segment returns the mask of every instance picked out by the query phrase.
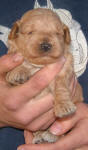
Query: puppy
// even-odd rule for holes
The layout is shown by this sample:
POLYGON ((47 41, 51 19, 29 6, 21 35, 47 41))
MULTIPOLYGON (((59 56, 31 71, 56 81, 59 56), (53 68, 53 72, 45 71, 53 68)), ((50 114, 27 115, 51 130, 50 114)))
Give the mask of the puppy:
MULTIPOLYGON (((6 77, 6 81, 10 83, 12 85, 17 85, 22 84, 28 80, 39 70, 46 65, 54 63, 58 61, 61 56, 63 56, 66 58, 66 62, 62 70, 48 86, 48 87, 43 90, 40 94, 36 95, 36 99, 42 97, 49 92, 51 92, 55 98, 54 103, 54 113, 56 117, 62 118, 72 114, 76 111, 76 107, 75 103, 77 103, 83 101, 82 91, 81 87, 78 82, 77 85, 75 95, 72 99, 69 87, 70 83, 70 79, 74 72, 74 65, 73 67, 74 61, 72 55, 70 51, 70 44, 71 40, 69 30, 67 26, 62 23, 58 15, 52 11, 48 9, 42 8, 41 8, 29 11, 22 16, 22 18, 15 23, 8 37, 9 49, 8 53, 12 53, 19 52, 24 56, 24 63, 7 73, 6 77)), ((32 143, 53 142, 57 141, 58 137, 53 135, 47 130, 48 131, 39 131, 33 134, 35 135, 35 136, 32 143)))

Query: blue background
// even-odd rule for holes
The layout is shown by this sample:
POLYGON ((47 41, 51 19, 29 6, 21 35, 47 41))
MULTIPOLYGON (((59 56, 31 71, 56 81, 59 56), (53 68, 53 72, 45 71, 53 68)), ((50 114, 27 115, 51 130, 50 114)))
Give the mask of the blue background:
MULTIPOLYGON (((11 28, 14 22, 19 19, 22 15, 22 14, 28 10, 33 8, 35 0, 1 0, 0 3, 0 25, 3 25, 11 28)), ((63 8, 69 10, 72 14, 73 18, 79 22, 81 24, 82 28, 83 31, 88 42, 88 0, 51 0, 55 8, 63 8)), ((24 143, 23 132, 20 130, 15 129, 11 128, 3 128, 1 129, 0 130, 0 150, 16 150, 18 145, 20 145, 24 143)), ((87 64, 87 68, 84 74, 79 78, 79 82, 80 82, 83 88, 84 96, 86 104, 88 101, 88 66, 87 64)), ((7 52, 7 49, 4 44, 0 41, 0 56, 1 56, 7 52)), ((39 3, 42 5, 46 5, 46 0, 39 0, 39 3)))

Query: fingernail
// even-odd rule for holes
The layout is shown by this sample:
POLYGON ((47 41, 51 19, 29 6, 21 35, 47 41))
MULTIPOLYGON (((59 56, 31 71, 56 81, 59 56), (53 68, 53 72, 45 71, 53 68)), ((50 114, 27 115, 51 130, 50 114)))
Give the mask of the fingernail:
POLYGON ((55 135, 57 135, 61 132, 62 128, 60 124, 57 122, 55 122, 50 129, 50 132, 55 135))
POLYGON ((19 53, 17 53, 13 55, 13 61, 16 62, 17 62, 23 59, 23 56, 19 53))

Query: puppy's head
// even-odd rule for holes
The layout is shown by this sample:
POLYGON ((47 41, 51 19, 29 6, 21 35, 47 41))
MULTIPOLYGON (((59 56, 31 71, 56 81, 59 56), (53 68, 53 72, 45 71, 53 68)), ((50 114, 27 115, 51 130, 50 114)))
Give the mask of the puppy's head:
POLYGON ((24 15, 20 20, 15 23, 10 33, 9 38, 9 43, 11 51, 18 51, 30 62, 36 64, 40 64, 42 65, 56 62, 60 56, 64 54, 67 49, 67 47, 70 43, 70 36, 69 31, 66 25, 65 25, 61 22, 59 17, 52 11, 48 9, 40 8, 30 11, 29 11, 26 13, 24 15))

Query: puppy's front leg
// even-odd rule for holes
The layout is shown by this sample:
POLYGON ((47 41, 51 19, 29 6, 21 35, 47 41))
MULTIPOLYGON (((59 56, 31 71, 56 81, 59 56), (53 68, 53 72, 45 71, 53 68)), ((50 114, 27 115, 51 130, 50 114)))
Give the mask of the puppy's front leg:
POLYGON ((26 67, 22 64, 22 65, 19 66, 7 73, 6 77, 6 81, 13 85, 17 85, 22 84, 28 80, 29 80, 30 74, 30 69, 26 67))
POLYGON ((72 101, 70 90, 69 85, 70 87, 70 79, 73 73, 73 60, 71 54, 68 54, 66 63, 64 66, 64 67, 60 74, 56 77, 55 86, 55 104, 54 108, 55 114, 56 116, 61 118, 69 115, 74 113, 76 111, 76 107, 74 103, 72 101))
POLYGON ((56 116, 61 118, 72 114, 76 111, 76 107, 74 103, 72 102, 70 92, 68 86, 67 88, 67 83, 65 83, 65 79, 60 78, 56 80, 56 84, 55 95, 55 104, 54 108, 55 114, 56 116))

